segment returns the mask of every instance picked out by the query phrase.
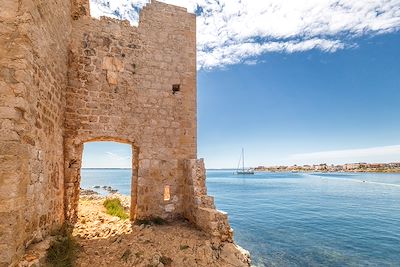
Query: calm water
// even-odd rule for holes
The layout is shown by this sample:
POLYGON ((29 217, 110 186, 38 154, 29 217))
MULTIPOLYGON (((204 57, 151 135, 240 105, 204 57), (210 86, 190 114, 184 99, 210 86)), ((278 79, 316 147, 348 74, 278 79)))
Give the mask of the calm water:
POLYGON ((86 189, 90 189, 96 191, 101 194, 104 195, 108 194, 108 192, 102 189, 96 189, 92 187, 96 186, 110 186, 115 189, 118 189, 118 192, 125 195, 130 195, 131 187, 131 176, 132 174, 131 169, 81 169, 81 183, 80 187, 86 189))
MULTIPOLYGON (((289 173, 258 173, 253 176, 237 176, 231 171, 209 171, 207 173, 209 194, 214 196, 218 208, 229 213, 230 222, 235 231, 235 241, 250 251, 255 266, 400 266, 400 174, 311 174, 289 173)), ((84 189, 96 185, 109 185, 120 190, 121 193, 129 194, 130 184, 130 170, 83 170, 81 184, 84 189)))

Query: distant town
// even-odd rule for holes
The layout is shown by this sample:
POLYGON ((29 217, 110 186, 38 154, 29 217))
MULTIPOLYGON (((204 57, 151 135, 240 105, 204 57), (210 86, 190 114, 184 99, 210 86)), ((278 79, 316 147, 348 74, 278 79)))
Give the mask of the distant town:
POLYGON ((310 165, 306 165, 300 166, 296 165, 292 166, 273 166, 271 167, 259 166, 255 168, 255 171, 278 172, 363 172, 396 173, 400 173, 400 162, 395 163, 356 163, 340 165, 330 165, 326 164, 310 165))

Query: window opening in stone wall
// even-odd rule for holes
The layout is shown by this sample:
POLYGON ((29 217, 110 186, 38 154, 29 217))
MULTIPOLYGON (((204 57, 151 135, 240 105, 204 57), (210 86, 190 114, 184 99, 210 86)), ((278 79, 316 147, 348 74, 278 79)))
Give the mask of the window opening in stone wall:
POLYGON ((173 94, 175 94, 180 91, 180 84, 175 84, 172 86, 172 90, 173 94))
POLYGON ((170 199, 170 187, 171 186, 167 185, 165 186, 164 187, 164 201, 169 201, 170 199))
POLYGON ((77 231, 77 236, 81 235, 86 238, 95 237, 106 237, 112 233, 113 229, 103 230, 108 228, 101 225, 122 226, 124 221, 130 218, 132 174, 132 156, 134 152, 132 145, 113 142, 89 142, 84 144, 82 160, 79 203, 77 214, 78 220, 74 231, 77 231), (114 223, 109 224, 112 220, 114 223), (100 225, 93 226, 97 223, 100 225))

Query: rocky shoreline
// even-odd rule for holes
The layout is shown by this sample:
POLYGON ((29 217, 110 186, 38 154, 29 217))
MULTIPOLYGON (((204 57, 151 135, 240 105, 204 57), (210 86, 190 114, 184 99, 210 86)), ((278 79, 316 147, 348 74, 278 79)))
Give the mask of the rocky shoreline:
POLYGON ((115 193, 104 196, 82 189, 79 204, 78 220, 72 234, 77 238, 80 248, 76 264, 78 266, 141 266, 145 267, 152 266, 156 267, 171 266, 250 266, 250 257, 248 252, 233 243, 223 242, 213 240, 207 235, 190 224, 186 221, 177 221, 159 225, 152 223, 138 225, 107 214, 102 204, 106 198, 119 198, 126 211, 129 211, 130 197, 115 193))
MULTIPOLYGON (((151 222, 138 224, 107 214, 103 204, 104 200, 108 198, 119 198, 124 209, 128 212, 130 205, 130 197, 115 193, 104 196, 92 190, 81 189, 78 211, 78 220, 74 227, 72 234, 78 245, 78 250, 74 266, 109 266, 114 267, 126 266, 149 267, 180 266, 185 267, 189 266, 220 267, 230 266, 241 267, 250 267, 251 263, 249 252, 235 244, 214 239, 185 220, 158 224, 151 222)), ((27 252, 20 263, 19 267, 42 266, 47 266, 45 255, 54 237, 50 237, 45 240, 32 246, 27 252)))

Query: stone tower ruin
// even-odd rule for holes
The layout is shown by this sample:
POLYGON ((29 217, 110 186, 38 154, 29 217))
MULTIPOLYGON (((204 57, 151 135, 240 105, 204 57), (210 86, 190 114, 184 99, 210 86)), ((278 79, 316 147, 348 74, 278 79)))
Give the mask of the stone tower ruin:
POLYGON ((129 22, 106 18, 96 19, 90 18, 89 0, 1 0, 0 9, 0 163, 0 266, 14 266, 30 243, 38 242, 65 223, 75 223, 80 189, 80 173, 83 143, 93 141, 115 141, 129 144, 133 147, 131 219, 155 217, 170 219, 183 216, 212 236, 225 241, 232 241, 232 232, 227 220, 227 215, 215 209, 213 198, 207 195, 203 160, 197 160, 196 83, 196 15, 188 13, 186 9, 154 1, 144 7, 140 14, 139 27, 132 27, 129 22), (165 198, 164 193, 167 189, 169 196, 165 198))

